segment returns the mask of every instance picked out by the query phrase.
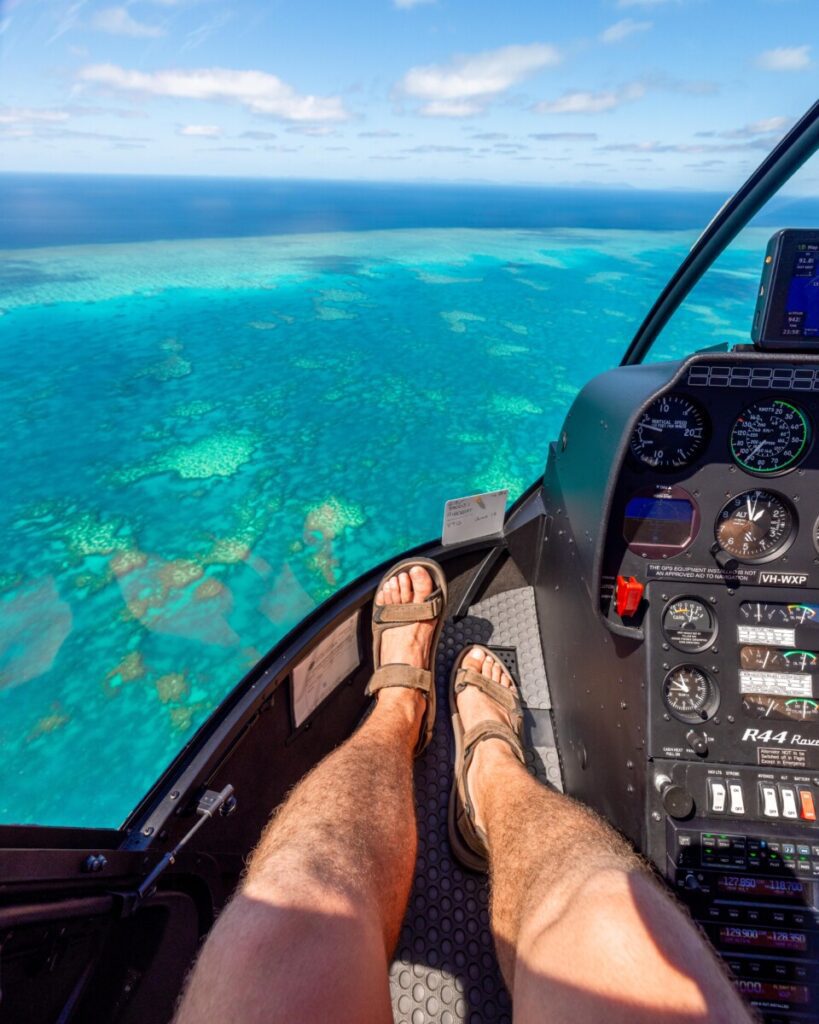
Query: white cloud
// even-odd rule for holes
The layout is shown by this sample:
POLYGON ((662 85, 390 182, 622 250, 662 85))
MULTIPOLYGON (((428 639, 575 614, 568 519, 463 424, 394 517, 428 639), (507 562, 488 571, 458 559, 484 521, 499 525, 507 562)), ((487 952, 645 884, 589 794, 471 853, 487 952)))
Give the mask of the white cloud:
POLYGON ((437 0, 393 0, 394 6, 400 9, 409 9, 424 4, 433 3, 437 0))
POLYGON ((120 35, 135 38, 156 38, 164 35, 164 31, 161 27, 144 23, 134 19, 125 7, 112 7, 100 10, 94 17, 92 23, 93 27, 100 31, 115 35, 120 35))
POLYGON ((625 39, 634 34, 646 31, 652 28, 652 21, 637 21, 633 19, 627 18, 614 23, 601 33, 599 40, 605 44, 612 44, 617 43, 625 39))
POLYGON ((538 70, 559 63, 561 56, 556 48, 547 44, 531 44, 506 46, 495 50, 455 57, 448 64, 419 66, 410 69, 400 83, 400 88, 406 95, 424 101, 419 111, 426 116, 464 117, 480 113, 490 101, 538 70))
POLYGON ((765 51, 757 57, 756 65, 762 69, 772 71, 796 71, 805 69, 811 66, 810 48, 807 44, 795 47, 781 47, 765 51))
POLYGON ((702 138, 751 139, 766 135, 780 135, 793 124, 793 119, 782 116, 774 116, 749 123, 737 129, 718 131, 712 130, 695 132, 696 136, 702 138))
POLYGON ((646 86, 639 82, 633 82, 616 89, 596 92, 588 91, 572 91, 553 101, 543 101, 535 105, 535 111, 539 113, 572 114, 585 114, 598 113, 613 110, 625 104, 642 98, 646 92, 646 86))
POLYGON ((180 127, 178 130, 179 135, 184 136, 213 138, 218 138, 221 134, 221 129, 215 125, 188 124, 180 127))
POLYGON ((46 124, 63 124, 70 118, 67 112, 43 108, 13 108, 0 106, 0 125, 7 126, 46 124))
POLYGON ((274 75, 261 71, 218 68, 145 72, 130 70, 111 64, 89 65, 79 72, 79 81, 119 91, 188 100, 236 102, 253 112, 292 121, 342 121, 349 117, 340 98, 303 95, 274 75))

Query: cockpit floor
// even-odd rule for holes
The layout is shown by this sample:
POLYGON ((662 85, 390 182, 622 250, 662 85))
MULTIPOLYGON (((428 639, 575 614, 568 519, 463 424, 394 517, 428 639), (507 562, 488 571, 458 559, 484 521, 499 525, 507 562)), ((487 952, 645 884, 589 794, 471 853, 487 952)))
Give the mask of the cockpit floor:
POLYGON ((448 620, 442 633, 436 667, 439 709, 432 742, 416 766, 416 792, 419 838, 418 858, 409 905, 390 975, 393 1009, 397 1024, 480 1024, 484 1022, 511 1022, 511 1003, 499 971, 489 926, 487 878, 462 868, 453 859, 447 838, 447 809, 452 773, 452 738, 449 723, 448 686, 453 661, 463 647, 476 642, 498 649, 499 657, 515 667, 525 707, 525 732, 528 768, 540 779, 563 789, 551 718, 549 690, 542 655, 532 588, 521 588, 487 598, 471 607, 467 616, 456 622, 448 620))

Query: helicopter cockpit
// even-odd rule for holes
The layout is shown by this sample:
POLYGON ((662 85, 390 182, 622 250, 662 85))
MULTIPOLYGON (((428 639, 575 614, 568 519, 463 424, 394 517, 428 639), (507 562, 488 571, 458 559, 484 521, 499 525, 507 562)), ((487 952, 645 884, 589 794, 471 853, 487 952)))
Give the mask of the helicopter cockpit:
MULTIPOLYGON (((695 342, 659 362, 655 340, 707 269, 777 190, 819 146, 819 111, 816 105, 789 133, 706 229, 648 315, 619 367, 592 378, 575 399, 556 438, 544 439, 545 473, 507 511, 502 491, 449 501, 441 540, 413 550, 438 559, 448 576, 449 602, 437 656, 438 679, 444 681, 458 652, 470 642, 486 643, 520 680, 524 704, 528 766, 537 777, 592 806, 628 839, 687 906, 723 959, 741 992, 769 1024, 814 1020, 819 1016, 819 374, 819 230, 778 230, 762 257, 763 274, 747 340, 692 352, 695 342)), ((0 1021, 168 1022, 196 951, 231 894, 271 811, 306 772, 355 729, 367 707, 364 689, 371 670, 370 609, 381 566, 355 580, 308 614, 255 665, 181 750, 119 830, 0 826, 0 1021)), ((486 883, 456 863, 445 840, 451 740, 442 719, 417 769, 419 856, 410 904, 390 976, 396 1021, 510 1021, 512 1008, 497 967, 488 926, 486 883)))

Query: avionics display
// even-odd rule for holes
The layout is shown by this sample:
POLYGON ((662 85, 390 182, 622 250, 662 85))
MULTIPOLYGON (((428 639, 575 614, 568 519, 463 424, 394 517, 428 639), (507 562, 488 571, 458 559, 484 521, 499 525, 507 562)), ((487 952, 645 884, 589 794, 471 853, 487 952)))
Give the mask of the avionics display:
POLYGON ((807 904, 811 902, 812 884, 792 879, 753 877, 738 875, 720 875, 717 879, 717 886, 723 892, 730 895, 756 899, 761 898, 774 898, 778 901, 787 901, 807 904))
POLYGON ((685 549, 696 534, 700 522, 697 507, 690 495, 680 487, 649 488, 640 491, 629 500, 625 508, 623 524, 623 535, 630 548, 638 554, 657 555, 673 555, 685 549))
POLYGON ((801 932, 760 928, 753 928, 737 926, 724 926, 719 928, 719 937, 722 942, 729 945, 754 947, 760 949, 767 949, 780 951, 803 952, 807 950, 808 943, 806 934, 801 932))
POLYGON ((752 331, 753 340, 762 349, 780 349, 819 348, 819 230, 787 229, 776 233, 769 242, 765 258, 752 331))

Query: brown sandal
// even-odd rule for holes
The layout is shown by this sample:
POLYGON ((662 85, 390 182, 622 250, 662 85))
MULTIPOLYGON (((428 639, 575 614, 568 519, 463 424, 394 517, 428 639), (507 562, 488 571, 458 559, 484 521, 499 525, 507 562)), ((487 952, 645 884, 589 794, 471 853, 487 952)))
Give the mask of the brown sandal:
POLYGON ((435 588, 424 602, 390 605, 373 605, 373 661, 374 671, 366 690, 367 695, 373 695, 383 688, 398 686, 419 689, 426 695, 427 705, 415 755, 420 755, 432 738, 436 710, 435 663, 436 649, 443 625, 447 594, 447 584, 443 569, 433 560, 417 557, 400 561, 386 573, 376 589, 380 590, 392 576, 416 566, 425 567, 434 580, 435 588), (384 631, 409 624, 438 619, 430 647, 429 668, 421 669, 404 664, 381 664, 381 639, 384 631))
POLYGON ((454 772, 448 812, 448 828, 450 844, 455 855, 462 864, 475 871, 484 872, 488 871, 487 837, 475 822, 475 812, 467 785, 467 774, 478 745, 483 740, 493 738, 507 742, 520 762, 526 764, 522 740, 523 716, 517 683, 514 690, 508 689, 472 669, 462 667, 465 659, 475 647, 497 661, 497 656, 482 645, 471 644, 458 655, 452 671, 449 697, 454 736, 454 772), (476 686, 510 715, 512 726, 495 720, 482 720, 465 733, 457 708, 456 696, 468 686, 476 686))

